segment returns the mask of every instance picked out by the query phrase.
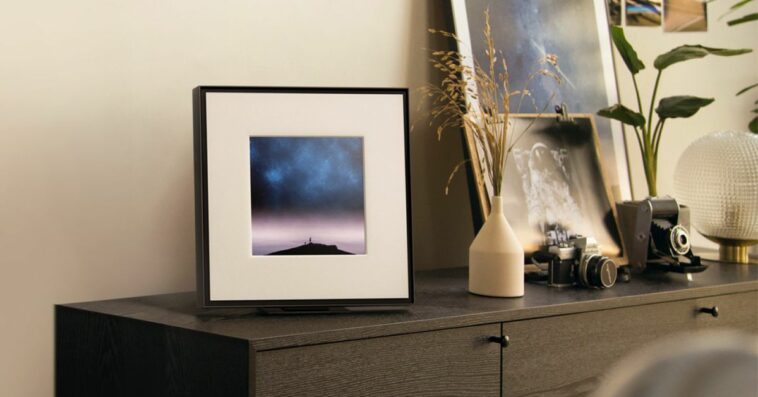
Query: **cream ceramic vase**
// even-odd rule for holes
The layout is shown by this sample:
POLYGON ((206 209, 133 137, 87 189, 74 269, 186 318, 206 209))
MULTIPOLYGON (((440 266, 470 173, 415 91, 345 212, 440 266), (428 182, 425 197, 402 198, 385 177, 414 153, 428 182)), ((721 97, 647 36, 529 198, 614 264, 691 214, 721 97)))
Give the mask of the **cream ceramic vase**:
POLYGON ((492 200, 492 208, 489 216, 469 248, 469 292, 480 295, 499 297, 520 297, 524 295, 524 250, 504 215, 502 197, 496 195, 492 200))

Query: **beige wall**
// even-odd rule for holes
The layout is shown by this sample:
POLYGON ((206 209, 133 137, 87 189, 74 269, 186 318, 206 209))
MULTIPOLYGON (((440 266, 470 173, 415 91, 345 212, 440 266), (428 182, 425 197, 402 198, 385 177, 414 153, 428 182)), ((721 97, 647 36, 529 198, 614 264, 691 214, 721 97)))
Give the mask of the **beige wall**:
MULTIPOLYGON (((429 47, 426 25, 445 26, 445 7, 430 9, 426 1, 390 0, 212 1, 83 0, 66 2, 54 1, 3 2, 0 26, 0 260, 0 302, 3 318, 0 328, 0 394, 11 396, 43 396, 53 394, 53 304, 194 289, 194 234, 191 89, 198 84, 297 86, 417 86, 429 76, 423 49, 429 47)), ((466 248, 473 236, 465 177, 456 182, 449 198, 442 197, 447 174, 462 155, 461 139, 453 134, 440 143, 426 128, 418 125, 412 136, 415 250, 419 268, 465 264, 466 248)))
MULTIPOLYGON (((51 396, 53 383, 52 304, 177 291, 193 289, 194 261, 191 88, 200 84, 322 86, 418 86, 431 78, 423 48, 437 48, 445 43, 429 43, 426 26, 450 28, 446 0, 370 0, 257 0, 214 2, 200 0, 150 1, 83 0, 64 2, 52 1, 4 2, 0 30, 0 249, 0 305, 3 317, 0 329, 0 391, 9 396, 51 396)), ((449 172, 462 156, 461 138, 451 133, 439 143, 415 111, 412 120, 418 122, 412 136, 412 161, 415 255, 418 269, 462 265, 473 233, 465 178, 456 179, 448 198, 442 193, 449 172)), ((668 80, 666 90, 680 87, 694 94, 719 96, 719 102, 693 124, 679 122, 662 143, 673 159, 695 135, 725 126, 741 127, 748 107, 722 99, 756 74, 753 60, 701 62, 694 71, 710 74, 711 83, 694 84, 686 78, 668 80)), ((665 35, 642 30, 631 34, 632 40, 640 42, 643 58, 682 41, 703 41, 717 46, 738 33, 719 29, 713 19, 714 35, 665 35)), ((667 192, 671 177, 662 170, 662 191, 667 192)))

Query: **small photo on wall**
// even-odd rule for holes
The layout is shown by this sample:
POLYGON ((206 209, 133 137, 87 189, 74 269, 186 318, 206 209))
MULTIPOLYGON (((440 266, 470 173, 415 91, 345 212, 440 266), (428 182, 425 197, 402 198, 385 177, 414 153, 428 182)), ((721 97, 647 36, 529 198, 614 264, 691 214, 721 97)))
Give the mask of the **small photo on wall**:
POLYGON ((703 32, 707 31, 707 4, 702 0, 664 0, 664 18, 663 27, 665 32, 703 32))
POLYGON ((249 141, 250 159, 252 237, 251 246, 253 256, 278 255, 302 256, 319 255, 357 255, 366 254, 364 188, 364 158, 362 137, 252 136, 249 141))
POLYGON ((607 6, 609 21, 609 25, 620 26, 622 23, 622 7, 621 0, 607 0, 607 6))
POLYGON ((661 25, 661 1, 643 0, 626 0, 626 26, 642 26, 653 27, 661 25))

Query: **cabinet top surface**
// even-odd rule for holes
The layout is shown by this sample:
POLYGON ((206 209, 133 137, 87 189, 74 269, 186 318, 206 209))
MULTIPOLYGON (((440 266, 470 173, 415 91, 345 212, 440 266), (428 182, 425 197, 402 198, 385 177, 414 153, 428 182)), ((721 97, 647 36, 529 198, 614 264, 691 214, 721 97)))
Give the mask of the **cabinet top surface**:
POLYGON ((612 288, 604 290, 591 290, 576 288, 558 289, 527 283, 525 287, 525 296, 521 298, 489 298, 467 293, 467 269, 463 268, 416 272, 416 304, 395 311, 333 314, 270 315, 257 313, 254 309, 222 309, 202 310, 197 308, 194 292, 139 297, 61 305, 62 308, 76 309, 144 321, 240 339, 248 340, 256 350, 263 350, 401 334, 558 315, 758 290, 758 266, 748 265, 712 264, 705 272, 693 275, 693 281, 688 281, 682 274, 634 274, 630 283, 618 283, 612 288))

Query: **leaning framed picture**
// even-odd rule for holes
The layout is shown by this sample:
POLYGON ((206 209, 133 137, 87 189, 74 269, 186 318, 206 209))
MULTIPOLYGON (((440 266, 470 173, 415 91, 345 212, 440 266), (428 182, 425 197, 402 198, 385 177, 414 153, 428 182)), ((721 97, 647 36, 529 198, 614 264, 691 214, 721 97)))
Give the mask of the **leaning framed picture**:
MULTIPOLYGON (((510 101, 511 113, 538 113, 564 102, 571 113, 591 113, 619 102, 609 29, 606 0, 513 0, 501 1, 479 0, 450 0, 459 50, 471 68, 476 64, 488 66, 484 37, 484 12, 488 9, 492 22, 492 35, 497 48, 507 62, 511 86, 515 89, 522 89, 531 75, 549 53, 556 60, 563 83, 556 87, 551 79, 535 79, 528 86, 530 100, 524 101, 510 101)), ((628 200, 632 198, 626 148, 622 126, 618 121, 603 118, 596 121, 603 165, 606 172, 607 183, 616 201, 628 200)), ((470 103, 476 101, 476 87, 472 86, 465 99, 470 103)), ((489 196, 480 209, 484 217, 489 211, 489 196)), ((478 148, 468 146, 470 153, 478 148)))
POLYGON ((410 304, 413 300, 409 167, 408 89, 362 88, 285 88, 200 86, 194 89, 197 270, 198 301, 202 307, 317 307, 410 304))
MULTIPOLYGON (((547 114, 510 114, 509 129, 513 135, 511 149, 507 157, 503 178, 503 202, 505 215, 522 245, 527 256, 546 246, 565 244, 574 236, 595 237, 603 255, 616 259, 621 264, 627 263, 623 244, 618 226, 616 208, 609 188, 606 181, 604 168, 600 155, 600 145, 593 115, 589 114, 573 114, 570 119, 547 114)), ((478 199, 483 202, 487 195, 481 162, 474 151, 472 161, 478 199)), ((475 145, 470 131, 466 131, 467 140, 475 145)))

